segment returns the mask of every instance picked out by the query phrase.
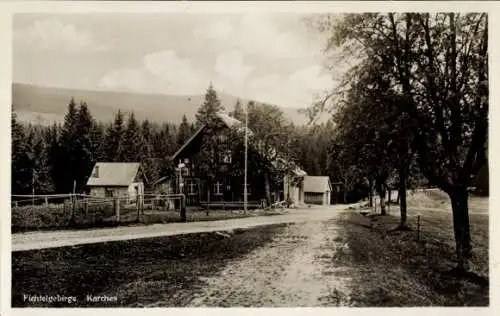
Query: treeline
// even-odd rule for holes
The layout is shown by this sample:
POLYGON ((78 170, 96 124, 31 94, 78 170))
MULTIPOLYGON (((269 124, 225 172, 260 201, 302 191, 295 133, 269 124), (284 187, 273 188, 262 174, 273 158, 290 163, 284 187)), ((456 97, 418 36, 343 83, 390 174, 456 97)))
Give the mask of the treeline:
POLYGON ((14 112, 12 116, 12 194, 38 194, 80 192, 82 191, 95 162, 101 161, 110 162, 142 162, 147 179, 156 180, 170 168, 169 157, 195 132, 195 125, 189 122, 185 116, 179 124, 168 123, 159 124, 148 120, 138 121, 132 113, 117 112, 112 122, 99 122, 93 118, 87 104, 83 102, 77 105, 74 99, 70 100, 63 124, 48 126, 18 123, 14 112))
MULTIPOLYGON (((141 162, 149 184, 163 176, 172 174, 173 163, 169 159, 200 126, 214 119, 216 112, 226 110, 221 103, 214 88, 210 85, 205 94, 204 102, 199 106, 194 122, 189 122, 185 116, 180 123, 158 123, 147 120, 140 121, 136 119, 133 112, 129 113, 118 112, 111 122, 101 122, 93 118, 88 106, 85 102, 78 104, 71 98, 63 123, 49 126, 26 124, 18 122, 13 112, 12 119, 12 194, 41 194, 82 192, 93 167, 96 162, 141 162)), ((287 121, 279 107, 251 101, 245 105, 238 101, 230 115, 243 122, 245 118, 245 109, 248 109, 248 126, 254 133, 253 139, 262 146, 260 151, 266 160, 274 160, 276 152, 301 166, 310 175, 328 175, 332 182, 342 182, 346 188, 345 197, 346 201, 354 201, 367 195, 368 187, 361 177, 347 178, 338 157, 332 154, 332 142, 336 127, 332 120, 322 124, 296 126, 287 121)))
MULTIPOLYGON (((200 105, 194 122, 189 122, 185 116, 179 124, 171 123, 160 124, 146 120, 140 121, 135 118, 134 113, 124 113, 119 111, 111 122, 101 122, 93 118, 88 106, 84 101, 77 105, 74 99, 70 100, 64 123, 47 126, 21 123, 12 114, 12 194, 42 194, 82 192, 93 167, 96 162, 141 162, 149 183, 172 172, 173 164, 169 159, 195 131, 197 127, 213 119, 216 112, 225 110, 211 84, 206 92, 204 102, 200 105)), ((303 126, 294 126, 285 119, 282 111, 276 106, 251 101, 246 107, 239 100, 230 115, 244 122, 245 107, 249 111, 249 126, 258 141, 266 144, 267 148, 263 148, 262 153, 272 160, 275 149, 297 163, 310 175, 329 175, 333 181, 340 181, 335 163, 330 160, 328 148, 334 127, 331 122, 319 125, 303 126)))

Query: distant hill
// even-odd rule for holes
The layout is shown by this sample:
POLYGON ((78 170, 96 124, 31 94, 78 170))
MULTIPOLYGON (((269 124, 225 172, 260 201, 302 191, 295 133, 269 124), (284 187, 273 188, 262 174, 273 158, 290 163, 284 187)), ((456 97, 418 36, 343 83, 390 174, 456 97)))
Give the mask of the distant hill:
MULTIPOLYGON (((161 122, 180 122, 184 114, 192 121, 198 108, 203 101, 203 95, 184 96, 120 92, 53 88, 14 83, 12 87, 12 101, 13 109, 20 121, 44 124, 50 124, 54 122, 62 122, 67 110, 67 106, 71 97, 75 97, 75 102, 86 101, 94 118, 103 121, 111 121, 118 109, 127 112, 134 111, 137 118, 141 120, 146 118, 152 121, 161 122)), ((299 113, 297 109, 289 108, 281 108, 288 119, 298 125, 306 124, 307 120, 306 116, 299 113)), ((237 97, 223 93, 219 93, 219 97, 226 110, 233 110, 237 97)), ((241 102, 248 102, 246 99, 241 102)))

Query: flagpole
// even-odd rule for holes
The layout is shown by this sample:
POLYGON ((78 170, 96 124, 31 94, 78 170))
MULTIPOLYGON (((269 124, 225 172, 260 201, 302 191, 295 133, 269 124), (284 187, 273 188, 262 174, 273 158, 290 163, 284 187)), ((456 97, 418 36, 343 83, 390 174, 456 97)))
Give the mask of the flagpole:
POLYGON ((247 186, 247 163, 248 157, 247 159, 248 145, 248 105, 247 103, 245 114, 245 149, 244 170, 244 213, 248 212, 247 211, 247 205, 248 199, 247 195, 248 191, 247 186))

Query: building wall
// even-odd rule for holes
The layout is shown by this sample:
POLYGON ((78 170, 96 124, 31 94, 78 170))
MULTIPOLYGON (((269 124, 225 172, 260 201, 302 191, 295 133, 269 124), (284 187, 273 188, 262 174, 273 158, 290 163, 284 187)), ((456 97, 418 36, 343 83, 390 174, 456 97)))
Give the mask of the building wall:
POLYGON ((129 197, 129 201, 136 201, 137 197, 137 195, 143 195, 144 193, 144 184, 141 182, 137 182, 130 184, 127 190, 128 191, 127 193, 129 197))
POLYGON ((98 197, 109 197, 105 194, 107 190, 111 191, 112 197, 127 197, 129 193, 129 187, 91 187, 90 190, 90 195, 98 197))
POLYGON ((105 188, 103 187, 91 187, 90 190, 90 195, 98 197, 105 197, 105 188))
POLYGON ((323 205, 330 205, 331 197, 331 192, 327 191, 326 193, 325 191, 323 205))
POLYGON ((324 193, 306 192, 305 193, 305 197, 304 202, 308 204, 314 204, 323 205, 325 199, 325 195, 324 193))
POLYGON ((295 186, 291 184, 290 185, 288 184, 289 180, 289 176, 285 176, 284 178, 283 185, 284 199, 286 200, 289 193, 292 200, 294 204, 303 204, 304 202, 304 194, 302 186, 295 186))

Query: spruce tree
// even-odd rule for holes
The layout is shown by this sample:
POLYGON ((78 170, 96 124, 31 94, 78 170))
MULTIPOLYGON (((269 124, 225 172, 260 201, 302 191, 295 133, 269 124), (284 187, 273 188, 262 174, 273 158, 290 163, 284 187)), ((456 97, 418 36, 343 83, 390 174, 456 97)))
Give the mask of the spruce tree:
POLYGON ((186 115, 183 115, 181 124, 180 124, 177 137, 177 142, 178 148, 179 148, 184 145, 184 143, 188 140, 191 135, 191 127, 188 122, 186 115))
POLYGON ((60 149, 61 150, 59 141, 60 135, 61 126, 55 123, 49 127, 45 135, 45 141, 47 148, 47 163, 49 167, 50 176, 52 180, 53 186, 53 191, 58 192, 61 187, 61 176, 58 172, 58 167, 59 163, 63 163, 61 157, 60 149))
POLYGON ((22 125, 18 123, 15 113, 12 113, 11 123, 12 127, 11 131, 12 135, 11 170, 12 171, 11 178, 12 194, 25 194, 29 193, 29 185, 31 180, 30 159, 28 155, 28 148, 24 129, 22 125))
POLYGON ((148 180, 152 181, 156 180, 157 173, 157 169, 154 158, 156 153, 155 154, 155 150, 154 141, 156 136, 153 130, 153 125, 146 118, 141 124, 140 129, 140 139, 141 143, 140 147, 139 158, 140 162, 148 180))
POLYGON ((143 140, 142 142, 141 135, 139 125, 137 121, 133 112, 131 112, 128 118, 124 141, 123 145, 124 151, 125 161, 132 162, 136 162, 140 161, 141 151, 143 150, 142 146, 143 140))
POLYGON ((196 114, 196 120, 197 126, 202 126, 200 125, 206 124, 213 121, 217 112, 224 110, 224 108, 221 104, 220 100, 218 98, 217 93, 213 87, 211 82, 205 94, 204 101, 200 106, 196 114))
POLYGON ((61 162, 57 166, 58 171, 57 171, 60 176, 60 183, 58 189, 62 192, 71 192, 73 189, 73 182, 77 180, 78 174, 78 169, 77 171, 79 156, 78 141, 76 141, 78 137, 77 125, 78 117, 78 110, 74 98, 71 98, 70 102, 68 105, 68 111, 65 117, 61 132, 60 145, 61 162))
POLYGON ((243 122, 245 119, 245 113, 242 106, 240 99, 237 99, 234 110, 232 113, 232 117, 233 117, 243 122))
POLYGON ((76 132, 75 139, 77 156, 76 165, 75 163, 76 172, 77 190, 79 191, 83 189, 93 167, 94 160, 93 155, 92 133, 93 129, 94 121, 88 108, 87 103, 81 103, 77 113, 77 120, 75 128, 76 132))
POLYGON ((105 127, 103 123, 94 121, 94 124, 92 125, 91 138, 91 147, 92 155, 93 161, 92 159, 93 164, 100 161, 106 161, 106 154, 105 145, 106 147, 105 139, 106 141, 105 134, 105 127))
POLYGON ((43 134, 34 132, 37 129, 33 129, 33 134, 30 138, 31 142, 31 147, 30 151, 31 155, 31 165, 33 169, 33 173, 34 179, 34 183, 32 181, 32 185, 34 184, 35 194, 45 194, 53 192, 54 188, 52 180, 48 154, 48 147, 44 140, 43 134))
POLYGON ((115 116, 114 122, 108 127, 106 135, 106 143, 107 157, 109 161, 114 162, 123 162, 125 158, 125 154, 123 144, 124 133, 123 120, 123 113, 119 110, 115 116))

